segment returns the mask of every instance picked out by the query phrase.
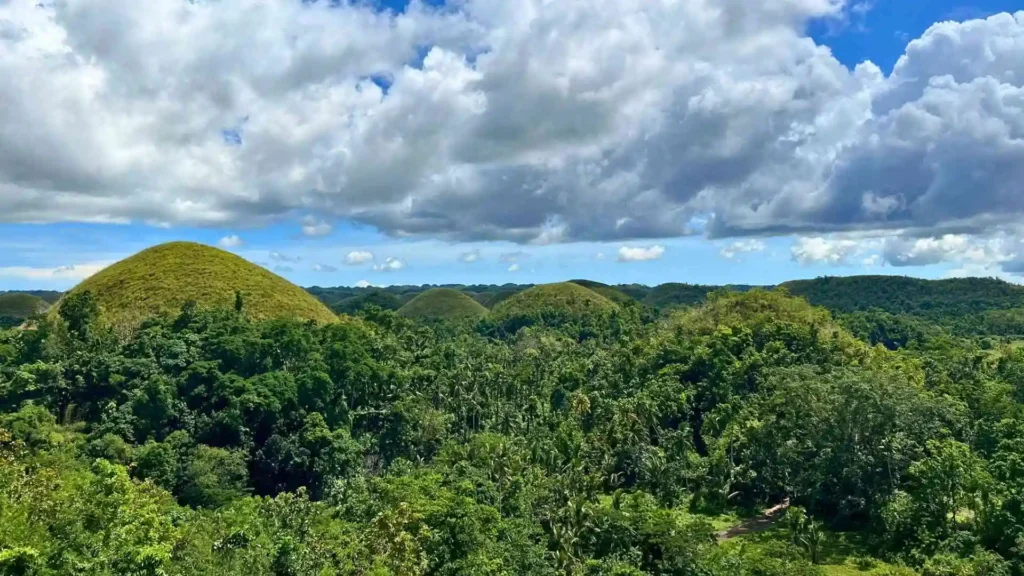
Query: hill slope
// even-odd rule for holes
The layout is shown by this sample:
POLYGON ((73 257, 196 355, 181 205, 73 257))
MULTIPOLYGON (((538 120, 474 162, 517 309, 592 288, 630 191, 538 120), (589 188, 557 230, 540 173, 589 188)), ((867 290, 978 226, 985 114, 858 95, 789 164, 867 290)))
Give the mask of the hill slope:
POLYGON ((435 288, 427 291, 417 296, 400 308, 398 313, 404 317, 419 320, 454 320, 479 318, 484 316, 489 312, 486 308, 465 293, 449 288, 435 288))
POLYGON ((136 322, 153 315, 177 312, 186 301, 194 301, 205 307, 230 307, 234 305, 236 291, 241 291, 244 297, 244 312, 254 319, 283 318, 296 318, 313 320, 324 323, 334 322, 338 319, 328 308, 307 292, 265 269, 230 253, 209 246, 184 242, 175 242, 152 247, 103 270, 79 284, 69 294, 91 291, 103 311, 104 320, 115 324, 136 322))
POLYGON ((25 319, 35 314, 46 310, 50 306, 46 301, 38 297, 27 294, 19 293, 6 293, 0 295, 0 316, 7 316, 21 319, 25 319))
POLYGON ((844 313, 868 310, 874 308, 895 314, 901 313, 933 318, 977 314, 993 310, 1007 310, 1024 306, 1024 287, 992 278, 965 278, 941 280, 925 280, 907 277, 887 276, 858 276, 854 277, 824 277, 812 280, 792 281, 780 285, 793 295, 805 298, 811 303, 844 313))
POLYGON ((569 282, 585 287, 619 305, 633 303, 637 302, 632 297, 621 291, 617 288, 609 285, 594 281, 586 280, 573 280, 569 282))
POLYGON ((528 316, 547 311, 557 311, 569 317, 587 315, 595 312, 602 313, 614 310, 615 304, 610 300, 588 288, 569 282, 558 284, 548 284, 531 288, 517 294, 495 306, 495 315, 500 318, 516 316, 528 316))

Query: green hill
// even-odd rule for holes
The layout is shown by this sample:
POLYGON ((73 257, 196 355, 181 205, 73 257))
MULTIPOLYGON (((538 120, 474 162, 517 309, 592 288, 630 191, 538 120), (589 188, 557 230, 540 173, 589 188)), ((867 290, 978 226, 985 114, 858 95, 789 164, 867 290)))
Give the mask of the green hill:
POLYGON ((360 294, 344 299, 332 306, 333 310, 340 314, 354 315, 370 306, 376 306, 385 310, 397 310, 403 305, 398 296, 382 290, 376 289, 372 289, 360 294))
POLYGON ((570 282, 587 288, 594 292, 607 298, 618 305, 634 303, 636 302, 633 298, 615 287, 595 281, 585 280, 572 280, 570 282))
POLYGON ((338 320, 334 313, 306 291, 263 268, 232 254, 213 247, 187 242, 175 242, 152 247, 103 270, 79 284, 69 294, 91 291, 100 307, 105 321, 115 325, 133 324, 153 315, 177 313, 185 302, 194 301, 203 307, 230 307, 234 306, 236 290, 244 296, 244 312, 254 319, 297 318, 329 323, 338 320))
POLYGON ((520 292, 495 306, 495 316, 500 319, 518 316, 527 316, 555 310, 567 317, 574 318, 596 313, 607 313, 615 308, 614 302, 588 288, 569 282, 558 284, 548 284, 520 292))
POLYGON ((399 309, 398 313, 404 317, 417 320, 456 320, 481 318, 488 313, 487 309, 465 293, 454 289, 446 288, 435 288, 420 294, 399 309))
POLYGON ((19 293, 6 293, 0 295, 0 316, 7 316, 21 319, 25 319, 37 313, 45 311, 49 306, 46 301, 38 297, 27 294, 19 293))

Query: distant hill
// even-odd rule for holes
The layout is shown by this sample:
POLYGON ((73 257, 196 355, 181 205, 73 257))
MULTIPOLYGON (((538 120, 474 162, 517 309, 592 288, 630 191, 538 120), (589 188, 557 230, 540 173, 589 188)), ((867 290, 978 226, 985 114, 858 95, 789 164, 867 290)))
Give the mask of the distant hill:
POLYGON ((265 269, 220 249, 194 243, 176 242, 152 247, 103 270, 78 285, 69 294, 91 291, 101 308, 105 321, 118 325, 134 323, 152 315, 177 313, 185 302, 194 301, 204 307, 230 307, 234 306, 236 290, 243 294, 244 313, 255 319, 280 318, 300 318, 324 323, 337 322, 337 316, 307 292, 265 269))
POLYGON ((468 295, 460 291, 449 288, 434 288, 417 296, 400 308, 398 312, 401 316, 417 320, 435 321, 440 320, 458 320, 479 318, 487 315, 488 310, 468 295))
POLYGON ((43 312, 50 307, 49 303, 39 297, 25 293, 2 293, 0 297, 0 329, 4 329, 19 326, 27 319, 38 313, 43 312))
POLYGON ((403 305, 399 297, 380 289, 370 289, 359 294, 346 298, 335 304, 330 308, 337 313, 342 314, 354 315, 370 306, 375 306, 385 310, 397 310, 403 305))
POLYGON ((617 288, 609 285, 594 281, 584 280, 572 280, 571 283, 577 284, 591 290, 596 293, 605 297, 617 304, 624 304, 635 303, 636 300, 617 288))
POLYGON ((1024 287, 993 278, 974 278, 930 280, 893 276, 857 276, 853 277, 824 277, 816 279, 787 282, 781 285, 793 295, 803 297, 813 304, 843 313, 879 309, 894 314, 899 313, 930 317, 953 315, 977 314, 993 310, 1003 310, 1024 307, 1024 287))
POLYGON ((492 311, 490 319, 499 330, 499 333, 514 334, 524 327, 537 326, 557 327, 569 325, 581 326, 599 324, 608 319, 620 307, 607 298, 576 283, 567 282, 563 283, 537 286, 516 294, 497 305, 492 311))
POLYGON ((57 302, 62 296, 64 292, 45 290, 25 290, 23 291, 0 291, 0 296, 15 294, 20 294, 33 296, 44 300, 46 303, 51 305, 57 302))
POLYGON ((49 304, 41 298, 25 293, 6 293, 0 295, 0 315, 5 315, 24 319, 36 314, 44 311, 49 308, 49 304))

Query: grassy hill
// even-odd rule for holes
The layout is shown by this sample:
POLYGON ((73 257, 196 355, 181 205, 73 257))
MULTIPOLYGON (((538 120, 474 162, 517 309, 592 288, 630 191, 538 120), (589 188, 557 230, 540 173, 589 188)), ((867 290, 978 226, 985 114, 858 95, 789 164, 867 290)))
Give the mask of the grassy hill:
POLYGON ((204 307, 230 307, 234 305, 236 291, 241 291, 244 297, 244 313, 255 319, 291 317, 327 323, 337 321, 336 315, 309 293, 265 269, 230 253, 209 246, 184 242, 175 242, 152 247, 105 269, 81 283, 69 293, 91 291, 102 309, 104 321, 114 324, 131 324, 153 315, 177 312, 186 301, 194 301, 204 307))
POLYGON ((633 298, 616 288, 609 285, 594 281, 586 280, 572 280, 571 283, 579 285, 589 289, 617 304, 627 304, 636 302, 633 298))
POLYGON ((336 313, 354 315, 370 306, 376 306, 385 310, 397 310, 403 305, 398 296, 382 290, 377 289, 373 289, 345 299, 333 305, 332 308, 336 313))
POLYGON ((519 293, 505 300, 496 306, 494 312, 499 315, 527 314, 547 309, 557 309, 572 313, 581 313, 596 310, 611 310, 615 305, 609 299, 587 288, 571 282, 537 286, 519 293))
POLYGON ((473 319, 482 317, 489 313, 487 309, 465 293, 454 289, 446 288, 436 288, 425 292, 417 296, 399 309, 398 313, 404 317, 417 320, 450 320, 473 319))
POLYGON ((46 310, 50 306, 47 302, 40 298, 29 294, 15 293, 0 294, 0 316, 8 316, 23 319, 27 318, 35 314, 46 310))

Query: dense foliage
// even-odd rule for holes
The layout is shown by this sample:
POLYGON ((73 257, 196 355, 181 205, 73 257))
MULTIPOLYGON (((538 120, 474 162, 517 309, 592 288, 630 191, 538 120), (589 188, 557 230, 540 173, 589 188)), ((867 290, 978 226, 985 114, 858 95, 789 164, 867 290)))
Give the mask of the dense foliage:
POLYGON ((920 318, 871 309, 840 317, 778 291, 713 292, 704 304, 655 318, 641 305, 614 304, 597 294, 572 308, 563 284, 554 291, 525 292, 484 320, 420 324, 375 306, 327 325, 289 319, 256 321, 235 306, 208 308, 186 302, 177 314, 148 320, 130 334, 110 330, 91 291, 76 291, 66 298, 58 316, 40 319, 34 329, 0 332, 0 574, 86 574, 474 575, 491 574, 768 576, 867 573, 895 575, 1024 575, 1024 351, 1013 345, 983 347, 920 318), (785 502, 794 505, 772 531, 731 539, 721 533, 746 514, 785 502), (838 566, 837 553, 855 548, 848 565, 838 566))

